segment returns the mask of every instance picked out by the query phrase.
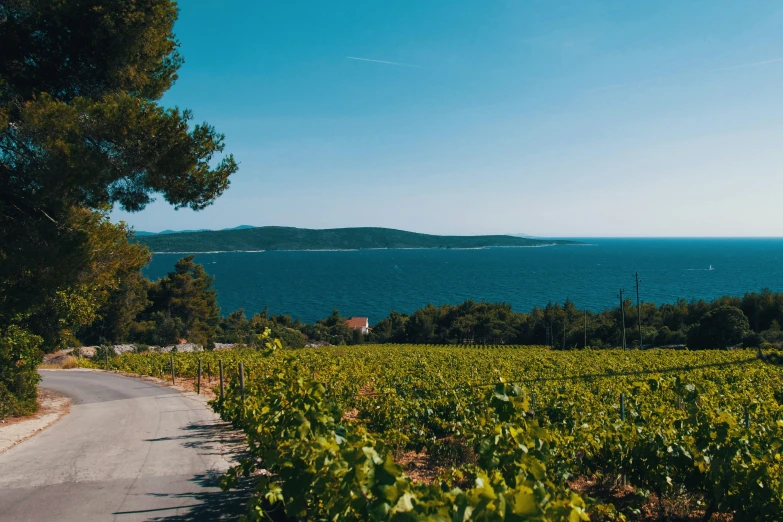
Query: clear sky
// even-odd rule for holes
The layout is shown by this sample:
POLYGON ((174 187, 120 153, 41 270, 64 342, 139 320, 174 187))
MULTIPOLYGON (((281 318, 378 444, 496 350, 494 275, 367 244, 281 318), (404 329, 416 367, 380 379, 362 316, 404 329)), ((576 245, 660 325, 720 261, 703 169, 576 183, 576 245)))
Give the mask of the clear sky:
POLYGON ((162 102, 194 110, 195 121, 208 121, 226 135, 227 148, 241 164, 227 192, 205 211, 174 210, 161 199, 138 214, 113 213, 139 230, 225 228, 243 224, 317 228, 379 226, 442 234, 525 233, 542 236, 783 236, 783 4, 778 0, 561 1, 341 0, 318 1, 182 0, 176 31, 185 60, 178 81, 162 102))

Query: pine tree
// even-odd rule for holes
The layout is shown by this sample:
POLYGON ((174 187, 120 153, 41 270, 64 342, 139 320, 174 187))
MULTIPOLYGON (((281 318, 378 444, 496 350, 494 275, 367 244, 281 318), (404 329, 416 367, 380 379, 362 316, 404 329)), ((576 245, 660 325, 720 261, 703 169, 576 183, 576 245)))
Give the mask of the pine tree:
POLYGON ((203 266, 194 262, 194 256, 190 255, 179 260, 175 265, 174 271, 156 283, 156 287, 149 292, 153 304, 152 309, 158 316, 179 321, 182 326, 177 332, 187 340, 206 347, 213 345, 219 318, 219 311, 215 290, 211 288, 215 279, 206 273, 203 266))

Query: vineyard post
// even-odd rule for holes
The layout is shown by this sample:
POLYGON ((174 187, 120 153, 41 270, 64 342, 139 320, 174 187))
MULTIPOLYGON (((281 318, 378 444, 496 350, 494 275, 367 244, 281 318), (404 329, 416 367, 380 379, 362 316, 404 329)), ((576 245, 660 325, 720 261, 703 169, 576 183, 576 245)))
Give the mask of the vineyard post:
POLYGON ((625 419, 625 394, 623 391, 620 395, 620 408, 621 420, 624 421, 625 419))
POLYGON ((220 390, 220 397, 221 403, 224 399, 224 377, 223 364, 222 360, 223 359, 219 360, 219 368, 220 390))
POLYGON ((207 382, 210 383, 211 381, 211 364, 208 360, 207 365, 207 382))
POLYGON ((202 371, 202 361, 200 357, 198 360, 198 368, 197 389, 197 394, 200 394, 201 381, 202 371))
POLYGON ((239 365, 239 373, 240 385, 241 399, 244 407, 245 398, 245 394, 244 373, 244 367, 242 362, 240 362, 239 365))
POLYGON ((531 392, 531 410, 535 412, 535 402, 536 396, 535 392, 531 392))
POLYGON ((750 429, 750 418, 749 409, 746 405, 744 415, 744 424, 746 429, 750 429))
POLYGON ((171 371, 172 385, 176 384, 175 383, 175 372, 173 355, 170 355, 170 363, 171 371))

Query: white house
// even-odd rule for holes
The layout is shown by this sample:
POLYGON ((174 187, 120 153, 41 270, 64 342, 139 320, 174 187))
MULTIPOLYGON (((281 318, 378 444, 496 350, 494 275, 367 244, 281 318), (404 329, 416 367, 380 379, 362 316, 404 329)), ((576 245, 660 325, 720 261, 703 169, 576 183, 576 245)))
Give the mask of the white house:
POLYGON ((352 317, 347 320, 348 326, 353 329, 359 329, 363 335, 367 335, 369 332, 369 321, 367 317, 352 317))

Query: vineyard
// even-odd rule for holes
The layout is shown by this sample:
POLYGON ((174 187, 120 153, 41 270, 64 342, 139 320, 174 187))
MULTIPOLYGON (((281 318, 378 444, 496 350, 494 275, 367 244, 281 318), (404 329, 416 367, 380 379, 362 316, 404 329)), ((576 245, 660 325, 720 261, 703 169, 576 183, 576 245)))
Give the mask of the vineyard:
POLYGON ((248 457, 223 479, 228 489, 244 476, 255 482, 255 493, 247 513, 251 520, 509 520, 780 520, 783 508, 783 367, 759 359, 755 351, 601 350, 551 351, 538 347, 482 347, 393 345, 281 350, 269 343, 266 351, 230 351, 189 354, 129 354, 107 360, 110 369, 167 378, 174 376, 196 378, 200 367, 214 375, 223 364, 226 392, 212 403, 218 413, 247 434, 248 457))

